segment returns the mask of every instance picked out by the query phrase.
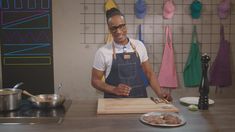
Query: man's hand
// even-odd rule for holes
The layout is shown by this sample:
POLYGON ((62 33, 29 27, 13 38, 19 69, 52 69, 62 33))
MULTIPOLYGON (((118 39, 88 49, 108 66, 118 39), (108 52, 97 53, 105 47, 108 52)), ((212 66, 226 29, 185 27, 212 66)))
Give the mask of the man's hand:
POLYGON ((129 96, 131 89, 132 88, 125 84, 119 84, 118 86, 113 89, 113 93, 116 95, 121 96, 129 96))
POLYGON ((173 99, 170 93, 163 92, 157 96, 162 99, 166 99, 168 101, 172 101, 173 99))
POLYGON ((172 101, 173 100, 171 95, 168 93, 163 93, 163 98, 169 101, 172 101))

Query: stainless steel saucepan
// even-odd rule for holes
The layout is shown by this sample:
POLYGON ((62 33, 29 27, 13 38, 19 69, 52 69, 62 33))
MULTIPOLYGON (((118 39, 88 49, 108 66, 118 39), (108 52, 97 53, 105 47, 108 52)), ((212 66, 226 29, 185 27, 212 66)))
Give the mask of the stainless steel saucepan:
POLYGON ((18 83, 12 88, 8 88, 0 89, 0 111, 8 111, 18 109, 20 104, 22 91, 21 89, 17 89, 17 88, 25 83, 21 82, 19 83, 18 83))

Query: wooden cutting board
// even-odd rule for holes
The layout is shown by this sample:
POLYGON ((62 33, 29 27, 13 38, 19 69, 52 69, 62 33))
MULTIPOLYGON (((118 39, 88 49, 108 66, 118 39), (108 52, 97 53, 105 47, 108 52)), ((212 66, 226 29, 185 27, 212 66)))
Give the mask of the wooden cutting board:
POLYGON ((179 109, 174 106, 173 104, 159 103, 157 104, 153 102, 150 98, 103 98, 98 100, 97 114, 120 114, 135 113, 139 113, 156 112, 179 112, 179 109))

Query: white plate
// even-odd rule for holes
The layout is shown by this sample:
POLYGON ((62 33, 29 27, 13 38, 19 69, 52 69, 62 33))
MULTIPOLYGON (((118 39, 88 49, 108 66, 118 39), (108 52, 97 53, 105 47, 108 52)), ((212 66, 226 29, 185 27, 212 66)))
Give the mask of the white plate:
POLYGON ((176 114, 178 113, 168 112, 151 112, 141 115, 140 120, 142 122, 149 125, 163 127, 175 127, 184 125, 186 122, 182 115, 176 114), (170 114, 177 117, 181 120, 181 123, 177 124, 163 124, 149 123, 148 121, 144 120, 144 117, 157 115, 161 115, 164 114, 170 114))
MULTIPOLYGON (((180 102, 188 105, 198 105, 198 103, 199 97, 182 97, 181 99, 180 97, 180 102)), ((210 99, 209 98, 209 103, 210 105, 215 103, 214 100, 210 99)))

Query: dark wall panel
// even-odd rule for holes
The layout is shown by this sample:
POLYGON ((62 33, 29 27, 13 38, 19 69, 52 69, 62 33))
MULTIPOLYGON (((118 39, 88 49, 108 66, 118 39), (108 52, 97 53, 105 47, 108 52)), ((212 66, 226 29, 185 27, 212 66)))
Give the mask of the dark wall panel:
POLYGON ((3 88, 15 86, 14 85, 19 82, 23 82, 25 83, 22 88, 27 90, 35 94, 46 93, 54 93, 53 61, 52 36, 52 14, 51 12, 52 4, 51 0, 0 0, 0 6, 1 40, 0 38, 1 44, 2 70, 3 88))

